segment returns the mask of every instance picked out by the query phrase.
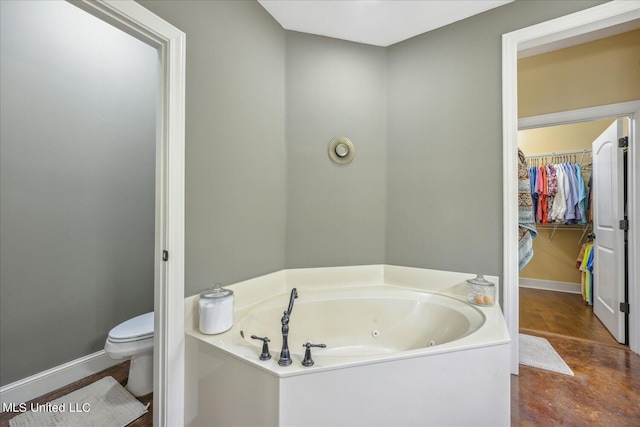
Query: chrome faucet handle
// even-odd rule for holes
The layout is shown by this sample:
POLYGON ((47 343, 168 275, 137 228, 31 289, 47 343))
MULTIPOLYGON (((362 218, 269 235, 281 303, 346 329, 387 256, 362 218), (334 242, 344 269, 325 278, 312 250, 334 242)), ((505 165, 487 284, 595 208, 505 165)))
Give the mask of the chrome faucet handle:
POLYGON ((268 360, 272 357, 269 351, 268 344, 271 340, 267 337, 258 337, 254 335, 251 335, 251 338, 254 339, 263 341, 262 353, 261 354, 259 358, 261 360, 268 360))
POLYGON ((303 344, 303 347, 306 347, 304 359, 303 358, 302 365, 304 366, 311 367, 314 363, 314 362, 311 357, 311 347, 325 348, 328 347, 324 344, 312 344, 311 341, 307 341, 307 343, 303 344))

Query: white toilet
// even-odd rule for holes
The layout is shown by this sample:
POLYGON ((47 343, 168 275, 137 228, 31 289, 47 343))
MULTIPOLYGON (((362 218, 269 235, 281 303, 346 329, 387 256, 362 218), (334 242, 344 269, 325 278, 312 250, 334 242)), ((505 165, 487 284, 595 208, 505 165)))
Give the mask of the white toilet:
POLYGON ((105 344, 105 352, 113 359, 131 359, 128 380, 126 388, 130 393, 137 397, 146 395, 153 391, 153 347, 154 325, 154 313, 150 312, 128 320, 111 329, 105 344))

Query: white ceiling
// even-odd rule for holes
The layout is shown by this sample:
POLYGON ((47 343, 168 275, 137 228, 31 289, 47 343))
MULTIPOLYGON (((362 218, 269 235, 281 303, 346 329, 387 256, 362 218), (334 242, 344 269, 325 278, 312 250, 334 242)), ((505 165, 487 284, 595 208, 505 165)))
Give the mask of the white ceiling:
POLYGON ((510 3, 515 0, 257 0, 281 25, 284 29, 385 47, 488 10, 510 3))

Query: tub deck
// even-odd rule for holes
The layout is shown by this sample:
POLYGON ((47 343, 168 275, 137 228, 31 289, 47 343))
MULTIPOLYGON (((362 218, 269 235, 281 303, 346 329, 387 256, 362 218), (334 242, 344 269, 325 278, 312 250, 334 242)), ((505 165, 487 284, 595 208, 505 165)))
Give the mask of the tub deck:
MULTIPOLYGON (((367 266, 280 272, 233 286, 236 297, 236 319, 232 329, 220 335, 203 335, 195 328, 187 329, 187 391, 193 395, 184 398, 193 407, 185 408, 187 425, 332 425, 420 425, 509 425, 510 409, 509 336, 499 305, 492 307, 474 307, 467 305, 465 280, 475 275, 383 266, 367 266), (290 341, 293 364, 284 368, 277 364, 281 343, 280 314, 268 326, 272 359, 265 361, 258 360, 262 343, 249 341, 241 337, 240 330, 258 324, 247 320, 252 312, 275 314, 288 302, 291 287, 297 287, 300 297, 295 303, 290 322, 290 334, 313 325, 304 323, 302 296, 319 292, 357 295, 368 290, 396 291, 414 298, 429 298, 435 293, 478 314, 483 321, 478 327, 471 327, 457 339, 432 346, 382 346, 365 342, 325 349, 313 348, 313 367, 302 367, 303 348, 300 343, 313 338, 300 336, 290 341)), ((260 336, 258 331, 244 330, 245 337, 254 334, 260 336)), ((187 302, 188 314, 191 306, 197 299, 187 302)), ((186 323, 193 325, 195 318, 186 323)))

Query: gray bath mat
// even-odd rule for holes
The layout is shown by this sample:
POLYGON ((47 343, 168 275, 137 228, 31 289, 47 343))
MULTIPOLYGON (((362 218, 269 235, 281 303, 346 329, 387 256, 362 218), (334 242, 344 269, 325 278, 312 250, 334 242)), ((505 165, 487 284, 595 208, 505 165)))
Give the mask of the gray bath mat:
POLYGON ((10 427, 34 427, 49 426, 82 427, 96 426, 105 427, 123 427, 147 412, 147 407, 137 400, 128 392, 127 392, 113 377, 105 377, 91 384, 45 404, 26 407, 27 411, 9 420, 10 427))
POLYGON ((519 364, 560 373, 567 375, 574 376, 573 372, 546 339, 519 333, 519 364))

